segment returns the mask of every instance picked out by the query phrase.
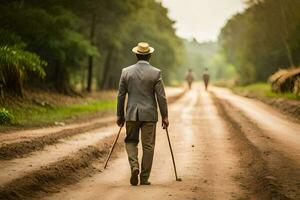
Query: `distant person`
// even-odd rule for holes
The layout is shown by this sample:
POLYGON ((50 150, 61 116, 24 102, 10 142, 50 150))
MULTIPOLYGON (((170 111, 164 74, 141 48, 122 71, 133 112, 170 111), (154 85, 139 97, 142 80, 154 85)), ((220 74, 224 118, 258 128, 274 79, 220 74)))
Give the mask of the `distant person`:
POLYGON ((194 76, 192 70, 193 69, 189 69, 187 73, 185 78, 188 84, 189 89, 193 88, 192 87, 192 84, 194 80, 194 76))
POLYGON ((131 176, 130 181, 131 185, 137 185, 139 180, 137 176, 140 176, 140 185, 150 185, 149 178, 152 166, 154 152, 155 142, 156 125, 158 120, 157 105, 158 104, 161 114, 163 127, 166 128, 169 126, 167 101, 163 82, 160 70, 150 65, 149 62, 151 55, 154 51, 154 48, 150 47, 148 43, 142 42, 132 49, 132 50, 136 55, 138 62, 133 65, 123 69, 120 79, 118 96, 117 111, 117 123, 119 127, 123 126, 126 120, 126 132, 125 145, 131 170, 131 176), (139 133, 141 130, 141 136, 143 151, 141 170, 140 169, 138 158, 138 153, 139 133), (124 113, 124 107, 126 94, 128 95, 128 99, 126 109, 126 116, 124 113))
POLYGON ((206 92, 208 87, 210 76, 208 70, 208 68, 205 68, 203 75, 203 79, 205 86, 205 87, 206 92))

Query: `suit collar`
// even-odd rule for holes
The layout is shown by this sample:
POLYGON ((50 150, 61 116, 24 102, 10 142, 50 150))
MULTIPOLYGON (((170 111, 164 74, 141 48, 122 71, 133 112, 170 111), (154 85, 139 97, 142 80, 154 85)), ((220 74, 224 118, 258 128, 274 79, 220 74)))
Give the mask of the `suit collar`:
POLYGON ((136 63, 141 64, 148 64, 149 66, 150 63, 148 61, 140 60, 136 63))

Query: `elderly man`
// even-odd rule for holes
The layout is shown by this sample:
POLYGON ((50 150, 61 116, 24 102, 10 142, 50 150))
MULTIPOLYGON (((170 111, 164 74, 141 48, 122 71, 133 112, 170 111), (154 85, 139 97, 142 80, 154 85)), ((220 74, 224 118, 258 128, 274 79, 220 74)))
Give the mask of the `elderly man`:
POLYGON ((125 144, 131 171, 131 176, 130 181, 131 185, 137 185, 140 177, 140 185, 150 185, 149 178, 152 166, 155 143, 156 125, 158 120, 157 103, 158 103, 162 119, 162 123, 163 127, 167 128, 169 124, 167 102, 162 78, 160 70, 150 65, 149 61, 152 53, 154 52, 154 48, 150 47, 148 43, 141 42, 131 50, 135 53, 137 58, 137 63, 122 70, 119 86, 117 110, 117 122, 118 126, 123 126, 126 120, 126 133, 125 144), (141 130, 141 136, 143 151, 141 170, 140 169, 138 158, 138 153, 139 133, 141 130), (124 107, 126 94, 128 94, 128 98, 126 110, 126 117, 124 113, 124 107))

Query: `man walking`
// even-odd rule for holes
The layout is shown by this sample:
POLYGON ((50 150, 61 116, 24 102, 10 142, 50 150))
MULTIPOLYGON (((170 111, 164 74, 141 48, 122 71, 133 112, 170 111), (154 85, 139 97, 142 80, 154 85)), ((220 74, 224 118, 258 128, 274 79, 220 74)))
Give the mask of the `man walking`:
POLYGON ((193 81, 194 81, 194 76, 192 70, 193 69, 189 69, 187 75, 186 73, 186 78, 185 78, 188 84, 189 89, 191 89, 193 81))
POLYGON ((210 76, 208 70, 208 68, 205 68, 203 75, 203 79, 205 86, 205 87, 206 92, 208 87, 210 76))
POLYGON ((158 120, 157 103, 158 103, 162 119, 162 125, 166 128, 169 126, 167 102, 162 78, 160 70, 150 65, 149 62, 151 55, 154 51, 154 48, 150 47, 148 43, 141 42, 131 50, 136 54, 138 62, 137 63, 122 70, 119 86, 117 109, 117 122, 118 126, 123 126, 126 120, 126 133, 125 144, 131 171, 131 176, 130 181, 131 185, 137 185, 140 177, 140 185, 150 185, 149 178, 152 166, 155 144, 156 124, 158 120), (138 158, 138 153, 139 133, 141 130, 141 136, 143 152, 141 167, 141 172, 140 170, 138 158), (128 96, 126 111, 126 117, 124 113, 124 108, 126 93, 128 96))

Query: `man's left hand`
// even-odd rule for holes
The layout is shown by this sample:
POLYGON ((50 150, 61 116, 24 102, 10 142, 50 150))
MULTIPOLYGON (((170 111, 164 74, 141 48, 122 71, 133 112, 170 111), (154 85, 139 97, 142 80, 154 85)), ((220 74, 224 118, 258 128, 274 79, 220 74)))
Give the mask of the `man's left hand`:
POLYGON ((118 117, 117 122, 117 124, 119 127, 123 127, 125 123, 125 118, 121 117, 118 117))

